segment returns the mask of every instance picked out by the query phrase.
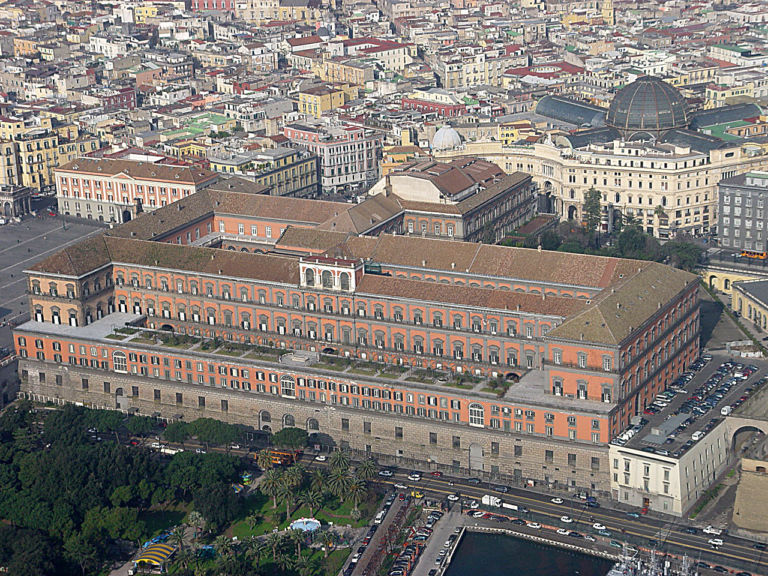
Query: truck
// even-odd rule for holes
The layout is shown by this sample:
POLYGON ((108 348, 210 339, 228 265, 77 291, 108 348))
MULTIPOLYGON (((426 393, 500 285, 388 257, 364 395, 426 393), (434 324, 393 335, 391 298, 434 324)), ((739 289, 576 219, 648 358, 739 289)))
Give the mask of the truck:
POLYGON ((502 502, 501 498, 491 495, 486 494, 482 497, 481 501, 483 505, 498 507, 502 507, 502 502))
POLYGON ((528 509, 524 506, 506 502, 502 502, 502 507, 513 511, 523 513, 527 513, 528 509))
POLYGON ((174 455, 184 451, 182 450, 184 449, 170 447, 168 446, 162 446, 159 451, 163 454, 170 455, 174 455))

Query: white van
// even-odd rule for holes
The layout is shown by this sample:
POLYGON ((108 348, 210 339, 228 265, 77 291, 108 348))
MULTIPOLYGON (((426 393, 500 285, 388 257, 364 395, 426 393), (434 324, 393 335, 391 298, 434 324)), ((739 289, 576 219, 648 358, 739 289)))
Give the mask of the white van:
POLYGON ((726 406, 722 408, 721 409, 721 415, 723 416, 727 416, 731 414, 732 412, 732 407, 730 406, 726 406))
POLYGON ((692 434, 692 440, 694 441, 698 441, 705 436, 703 431, 697 431, 692 434))
POLYGON ((383 520, 385 515, 385 511, 381 511, 379 512, 378 512, 374 519, 374 524, 378 525, 381 524, 383 520))

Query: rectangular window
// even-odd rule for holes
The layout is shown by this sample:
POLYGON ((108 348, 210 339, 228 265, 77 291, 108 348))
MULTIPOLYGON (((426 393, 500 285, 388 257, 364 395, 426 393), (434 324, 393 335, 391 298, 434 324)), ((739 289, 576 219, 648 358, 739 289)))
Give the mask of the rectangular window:
POLYGON ((205 396, 198 396, 198 407, 201 408, 205 408, 205 396))
POLYGON ((342 431, 347 432, 349 432, 349 419, 347 418, 342 418, 341 421, 341 427, 342 431))
POLYGON ((435 432, 430 432, 429 435, 429 441, 430 445, 436 445, 437 443, 437 433, 435 432))
POLYGON ((365 421, 363 423, 363 430, 364 434, 369 435, 371 434, 371 422, 365 421))
POLYGON ((228 412, 228 400, 226 400, 222 399, 220 403, 221 411, 224 412, 228 412))
POLYGON ((553 451, 551 450, 545 450, 545 462, 548 463, 553 463, 553 451))
POLYGON ((183 397, 182 393, 176 393, 175 396, 175 401, 177 405, 179 405, 183 404, 183 397))
POLYGON ((452 439, 452 448, 455 449, 460 449, 461 447, 461 443, 460 436, 453 436, 452 439))
POLYGON ((394 435, 395 439, 403 440, 403 428, 398 426, 396 426, 394 430, 394 435))
MULTIPOLYGON (((89 380, 86 378, 82 378, 81 382, 82 390, 88 390, 89 388, 89 380)), ((59 378, 57 375, 57 379, 59 378)), ((57 383, 58 384, 59 384, 58 380, 57 383)))

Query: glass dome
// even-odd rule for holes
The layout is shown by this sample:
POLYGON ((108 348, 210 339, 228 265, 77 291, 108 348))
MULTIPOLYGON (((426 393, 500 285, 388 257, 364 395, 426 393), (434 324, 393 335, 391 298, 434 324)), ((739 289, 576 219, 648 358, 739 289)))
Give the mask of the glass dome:
POLYGON ((606 115, 606 124, 617 129, 626 137, 630 137, 637 132, 644 132, 657 137, 663 132, 676 128, 684 128, 688 126, 687 104, 676 88, 656 77, 644 76, 620 90, 615 96, 606 115))

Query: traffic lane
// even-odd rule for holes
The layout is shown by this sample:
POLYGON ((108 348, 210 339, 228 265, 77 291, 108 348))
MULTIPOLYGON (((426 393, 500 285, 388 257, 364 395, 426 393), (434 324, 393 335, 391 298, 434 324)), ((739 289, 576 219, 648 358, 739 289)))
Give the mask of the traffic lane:
MULTIPOLYGON (((749 541, 740 541, 726 540, 723 546, 715 550, 707 542, 711 536, 700 534, 692 535, 670 532, 665 541, 667 546, 673 545, 683 549, 711 554, 724 558, 746 562, 754 562, 757 558, 749 541)), ((646 518, 642 520, 602 512, 589 514, 608 527, 618 531, 613 534, 612 539, 621 539, 627 536, 636 537, 648 542, 652 539, 657 539, 658 533, 670 524, 646 518)), ((521 501, 530 511, 553 519, 553 525, 567 526, 559 521, 561 516, 569 514, 573 509, 562 504, 558 505, 535 499, 520 497, 521 501)), ((456 493, 458 486, 447 486, 448 489, 422 485, 418 482, 411 481, 408 489, 418 488, 425 492, 443 495, 456 493)), ((479 500, 488 492, 472 486, 464 486, 458 491, 463 498, 479 500)), ((583 525, 591 525, 583 519, 584 510, 580 521, 573 515, 574 522, 568 525, 577 528, 583 525)), ((392 483, 406 479, 397 479, 393 476, 388 482, 392 483)), ((592 508, 591 511, 604 510, 592 508)), ((433 478, 432 483, 437 483, 433 478)))

